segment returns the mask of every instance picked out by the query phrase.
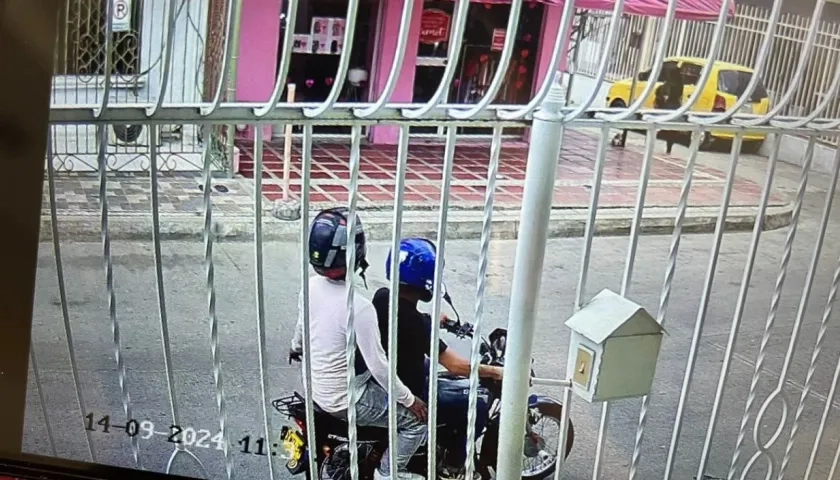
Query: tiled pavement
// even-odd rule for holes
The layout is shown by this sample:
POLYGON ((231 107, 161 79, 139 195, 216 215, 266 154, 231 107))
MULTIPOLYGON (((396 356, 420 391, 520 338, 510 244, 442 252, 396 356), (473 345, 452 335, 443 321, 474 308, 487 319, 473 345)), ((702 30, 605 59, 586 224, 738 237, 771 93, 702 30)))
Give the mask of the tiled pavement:
MULTIPOLYGON (((558 167, 554 203, 555 208, 585 208, 589 205, 596 142, 595 138, 579 132, 568 132, 558 167)), ((339 144, 315 144, 313 148, 312 183, 310 197, 314 207, 347 203, 347 190, 349 146, 339 144)), ((376 209, 393 206, 396 147, 364 146, 361 153, 359 189, 360 207, 376 209)), ((405 198, 406 207, 435 209, 439 201, 443 146, 410 145, 405 198)), ((453 183, 451 190, 451 207, 463 209, 482 208, 490 146, 463 145, 456 148, 453 183)), ((633 150, 610 149, 607 154, 599 206, 604 209, 635 206, 642 154, 633 150)), ((199 215, 203 208, 202 180, 194 174, 166 175, 159 177, 161 212, 199 215)), ((57 177, 57 208, 60 214, 93 214, 99 211, 99 191, 97 177, 89 175, 62 174, 57 177)), ((495 201, 498 209, 517 209, 521 203, 527 151, 525 147, 515 145, 502 148, 495 201)), ((112 174, 108 179, 109 211, 115 214, 150 213, 149 175, 112 174)), ((645 207, 674 207, 677 203, 684 173, 684 159, 659 155, 654 159, 645 207)), ((253 215, 253 181, 246 178, 214 180, 213 206, 215 212, 224 215, 253 215)), ((695 172, 689 203, 690 207, 719 206, 725 179, 724 172, 700 165, 695 172)), ((282 196, 282 146, 267 144, 264 150, 264 207, 269 208, 274 200, 282 196)), ((737 178, 730 205, 744 207, 757 205, 762 188, 753 182, 737 178)), ((247 177, 253 177, 253 145, 243 143, 239 146, 243 154, 239 170, 247 177)), ((300 192, 300 150, 295 146, 292 163, 292 193, 296 198, 300 192)), ((787 201, 782 195, 773 194, 770 205, 783 205, 787 201)), ((49 203, 45 187, 44 211, 48 211, 49 203)))
MULTIPOLYGON (((567 131, 557 170, 557 179, 554 197, 554 208, 584 208, 589 205, 597 138, 584 133, 567 131)), ((313 202, 336 203, 347 202, 350 146, 338 144, 313 145, 310 198, 313 202)), ((393 204, 396 168, 396 147, 364 146, 361 151, 359 201, 362 207, 380 207, 393 204)), ((443 163, 443 146, 410 145, 406 178, 405 203, 420 207, 439 203, 443 163)), ((606 156, 600 200, 600 207, 634 207, 643 155, 630 148, 624 150, 611 147, 606 156)), ((461 145, 456 148, 450 203, 460 207, 479 207, 483 205, 489 156, 489 145, 461 145)), ((646 200, 645 207, 672 207, 678 203, 685 170, 685 160, 658 154, 654 160, 646 200)), ((527 147, 520 144, 502 147, 495 200, 498 208, 518 208, 521 202, 526 165, 527 147)), ((693 206, 719 206, 725 179, 725 173, 709 167, 697 166, 688 203, 693 206)), ((268 199, 281 198, 283 168, 282 145, 265 144, 263 162, 264 193, 268 199)), ((761 187, 753 182, 738 178, 735 184, 730 204, 736 206, 758 205, 761 187)), ((253 144, 241 143, 239 147, 243 154, 239 169, 243 175, 253 178, 253 144)), ((298 196, 300 191, 300 151, 295 144, 291 164, 292 195, 298 196)), ((784 204, 786 199, 778 195, 772 195, 771 205, 784 204)))

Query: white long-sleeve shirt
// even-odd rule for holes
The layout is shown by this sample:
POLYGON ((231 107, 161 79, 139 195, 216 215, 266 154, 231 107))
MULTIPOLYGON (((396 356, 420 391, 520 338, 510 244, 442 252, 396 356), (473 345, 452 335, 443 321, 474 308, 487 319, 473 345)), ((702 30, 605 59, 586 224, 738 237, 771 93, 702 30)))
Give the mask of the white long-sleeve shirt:
MULTIPOLYGON (((346 352, 348 311, 346 301, 346 283, 329 280, 321 276, 312 276, 309 280, 310 352, 312 364, 312 399, 324 410, 332 413, 348 409, 347 380, 347 357, 346 352)), ((388 388, 388 359, 383 348, 375 309, 370 301, 356 291, 354 309, 354 323, 357 345, 373 379, 382 386, 388 388)), ((409 408, 414 403, 415 397, 401 381, 397 379, 397 402, 409 408)), ((298 350, 302 348, 303 315, 299 315, 291 348, 298 350)))

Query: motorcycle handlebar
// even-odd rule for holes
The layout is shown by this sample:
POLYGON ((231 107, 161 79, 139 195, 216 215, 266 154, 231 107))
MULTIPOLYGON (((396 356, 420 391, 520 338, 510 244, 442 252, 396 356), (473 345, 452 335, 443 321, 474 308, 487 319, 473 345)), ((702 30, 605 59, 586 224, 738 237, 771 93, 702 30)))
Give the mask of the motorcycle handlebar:
POLYGON ((457 336, 462 337, 472 338, 474 333, 474 329, 473 325, 465 322, 461 322, 457 320, 453 320, 446 318, 441 323, 441 328, 457 336))

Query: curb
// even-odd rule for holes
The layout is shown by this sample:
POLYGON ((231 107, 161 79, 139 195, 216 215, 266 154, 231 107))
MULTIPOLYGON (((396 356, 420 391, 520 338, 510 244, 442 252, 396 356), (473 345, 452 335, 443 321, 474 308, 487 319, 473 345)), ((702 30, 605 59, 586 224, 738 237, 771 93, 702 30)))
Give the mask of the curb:
MULTIPOLYGON (((58 232, 60 239, 80 242, 101 240, 100 217, 94 213, 87 214, 58 212, 58 232)), ((204 237, 204 220, 202 214, 162 214, 160 221, 160 239, 165 240, 196 240, 204 237)), ((150 240, 152 233, 151 215, 110 213, 109 218, 109 231, 111 240, 150 240)), ((548 233, 549 238, 583 237, 588 215, 588 209, 554 209, 552 213, 548 233)), ((212 230, 218 240, 245 241, 254 239, 254 218, 250 216, 226 216, 221 213, 214 215, 212 230)), ((596 220, 595 234, 599 236, 629 236, 634 210, 627 208, 600 208, 596 220)), ((469 211, 450 211, 448 215, 448 239, 475 239, 481 237, 484 218, 483 212, 469 211)), ((433 238, 437 235, 438 212, 412 210, 403 212, 403 236, 422 236, 433 238)), ((651 235, 671 234, 674 229, 676 208, 646 208, 641 224, 642 234, 651 235)), ((683 233, 706 233, 715 231, 719 209, 714 207, 695 207, 687 209, 682 229, 683 233)), ((263 216, 263 240, 297 242, 300 238, 300 221, 284 221, 271 217, 268 211, 263 216)), ((367 237, 372 240, 390 240, 393 232, 393 213, 388 211, 361 211, 367 237)), ((520 223, 519 211, 500 210, 493 213, 491 237, 497 239, 517 239, 520 223)), ((725 224, 726 232, 750 231, 754 228, 757 211, 756 207, 730 207, 725 224)), ((768 208, 761 225, 765 231, 783 228, 791 223, 792 205, 768 208)), ((41 215, 41 241, 52 241, 52 223, 49 215, 41 215)))

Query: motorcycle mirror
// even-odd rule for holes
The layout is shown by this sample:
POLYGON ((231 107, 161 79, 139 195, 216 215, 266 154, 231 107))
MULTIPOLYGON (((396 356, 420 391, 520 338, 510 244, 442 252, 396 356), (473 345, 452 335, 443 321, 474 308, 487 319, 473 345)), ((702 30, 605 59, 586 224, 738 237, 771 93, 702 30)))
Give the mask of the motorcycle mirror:
POLYGON ((449 305, 453 312, 455 316, 458 323, 460 323, 460 318, 459 314, 452 301, 451 297, 446 289, 445 283, 441 282, 441 291, 443 300, 449 305))

